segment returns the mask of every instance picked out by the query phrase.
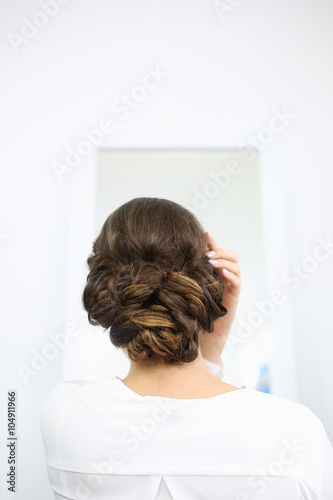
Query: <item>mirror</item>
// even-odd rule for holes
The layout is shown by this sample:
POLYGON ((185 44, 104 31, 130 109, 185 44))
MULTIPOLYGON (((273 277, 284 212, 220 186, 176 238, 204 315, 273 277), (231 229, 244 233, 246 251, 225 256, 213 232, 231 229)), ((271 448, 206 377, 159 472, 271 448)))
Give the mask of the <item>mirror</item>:
MULTIPOLYGON (((95 240, 107 216, 125 202, 137 197, 154 197, 170 199, 189 209, 198 219, 204 228, 212 234, 220 247, 238 252, 243 282, 237 315, 223 353, 225 381, 239 387, 243 385, 267 392, 271 392, 270 379, 270 358, 273 347, 269 328, 255 303, 265 298, 265 279, 260 184, 259 156, 256 151, 199 149, 133 149, 129 150, 103 149, 98 152, 96 182, 94 193, 94 216, 93 231, 95 240)), ((92 327, 87 323, 83 326, 87 334, 80 337, 81 346, 73 351, 81 353, 76 370, 71 351, 67 349, 65 363, 70 369, 80 371, 80 376, 97 377, 117 375, 125 377, 129 368, 129 361, 122 352, 111 344, 107 333, 98 327, 92 327)))

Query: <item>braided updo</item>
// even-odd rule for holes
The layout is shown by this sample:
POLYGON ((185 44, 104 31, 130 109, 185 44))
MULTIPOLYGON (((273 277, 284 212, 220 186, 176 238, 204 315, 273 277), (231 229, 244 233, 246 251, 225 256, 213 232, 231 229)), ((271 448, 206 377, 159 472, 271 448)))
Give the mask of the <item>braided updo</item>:
POLYGON ((213 332, 213 322, 228 312, 222 304, 223 283, 217 271, 209 262, 205 254, 208 250, 205 233, 199 222, 191 212, 174 202, 165 199, 151 198, 136 198, 121 206, 107 218, 99 235, 93 245, 93 251, 86 261, 90 270, 82 296, 82 301, 90 323, 110 330, 110 338, 113 345, 122 348, 132 361, 149 361, 171 364, 180 364, 193 361, 198 357, 199 338, 201 334, 213 332))

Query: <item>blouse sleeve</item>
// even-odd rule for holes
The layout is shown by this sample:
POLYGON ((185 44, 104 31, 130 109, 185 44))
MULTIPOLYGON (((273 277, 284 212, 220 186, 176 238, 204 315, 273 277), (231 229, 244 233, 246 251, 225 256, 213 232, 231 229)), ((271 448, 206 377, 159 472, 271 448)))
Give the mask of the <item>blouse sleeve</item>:
POLYGON ((223 379, 224 373, 223 366, 223 362, 221 358, 220 364, 217 364, 210 361, 204 358, 203 359, 207 367, 212 374, 212 375, 221 380, 223 379))
POLYGON ((323 471, 320 491, 319 498, 322 500, 329 500, 333 499, 333 448, 325 429, 322 423, 321 423, 323 438, 323 453, 322 458, 323 462, 323 471))

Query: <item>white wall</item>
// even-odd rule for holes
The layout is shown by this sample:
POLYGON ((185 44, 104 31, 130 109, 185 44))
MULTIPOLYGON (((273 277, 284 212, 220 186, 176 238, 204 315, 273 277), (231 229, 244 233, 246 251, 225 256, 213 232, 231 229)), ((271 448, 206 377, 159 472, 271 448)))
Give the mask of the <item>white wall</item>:
MULTIPOLYGON (((9 32, 20 33, 26 16, 30 19, 40 8, 38 2, 17 0, 1 4, 2 66, 1 96, 3 101, 1 164, 4 181, 1 185, 0 245, 2 273, 2 399, 9 387, 18 390, 18 500, 53 499, 46 477, 38 420, 41 401, 60 376, 62 360, 61 352, 38 374, 29 378, 27 387, 18 375, 17 365, 31 363, 32 349, 42 350, 48 341, 48 333, 64 330, 67 319, 64 301, 68 281, 83 269, 67 269, 71 197, 89 190, 86 186, 95 163, 94 153, 88 156, 59 183, 52 168, 53 161, 64 161, 67 146, 74 146, 83 138, 81 130, 96 127, 104 116, 115 120, 116 129, 103 139, 103 147, 237 147, 252 134, 267 138, 262 131, 274 116, 274 108, 285 108, 296 116, 262 148, 264 221, 266 234, 266 263, 269 289, 281 286, 282 273, 312 254, 319 236, 325 238, 332 233, 331 171, 332 103, 332 29, 333 3, 328 0, 307 0, 283 1, 245 0, 221 19, 210 1, 189 0, 159 1, 70 1, 25 44, 20 45, 16 54, 7 37, 9 32), (111 108, 113 102, 142 82, 148 65, 156 65, 169 74, 123 121, 111 108)), ((332 289, 333 256, 331 254, 289 297, 274 318, 278 351, 294 358, 297 374, 298 399, 312 409, 323 421, 332 440, 333 434, 331 381, 333 377, 331 358, 333 344, 332 289), (284 318, 292 318, 295 351, 285 347, 288 339, 284 330, 284 318)), ((1 482, 1 498, 11 498, 1 482)), ((1 469, 7 470, 2 454, 1 469)), ((84 221, 89 231, 92 220, 84 221)), ((6 422, 0 421, 2 431, 6 422)))

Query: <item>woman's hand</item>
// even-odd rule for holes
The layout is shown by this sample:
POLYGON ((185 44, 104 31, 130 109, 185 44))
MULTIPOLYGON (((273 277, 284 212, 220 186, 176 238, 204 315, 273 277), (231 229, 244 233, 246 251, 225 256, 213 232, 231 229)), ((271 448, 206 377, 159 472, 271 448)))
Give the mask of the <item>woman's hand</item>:
POLYGON ((211 235, 206 231, 206 235, 209 252, 206 254, 211 264, 217 269, 225 284, 223 298, 223 304, 229 312, 226 315, 217 319, 214 323, 214 329, 213 334, 205 335, 200 342, 200 346, 203 357, 213 362, 220 364, 221 360, 221 354, 231 328, 235 315, 239 299, 241 285, 240 274, 240 268, 238 262, 238 257, 237 253, 225 249, 219 248, 211 235))

